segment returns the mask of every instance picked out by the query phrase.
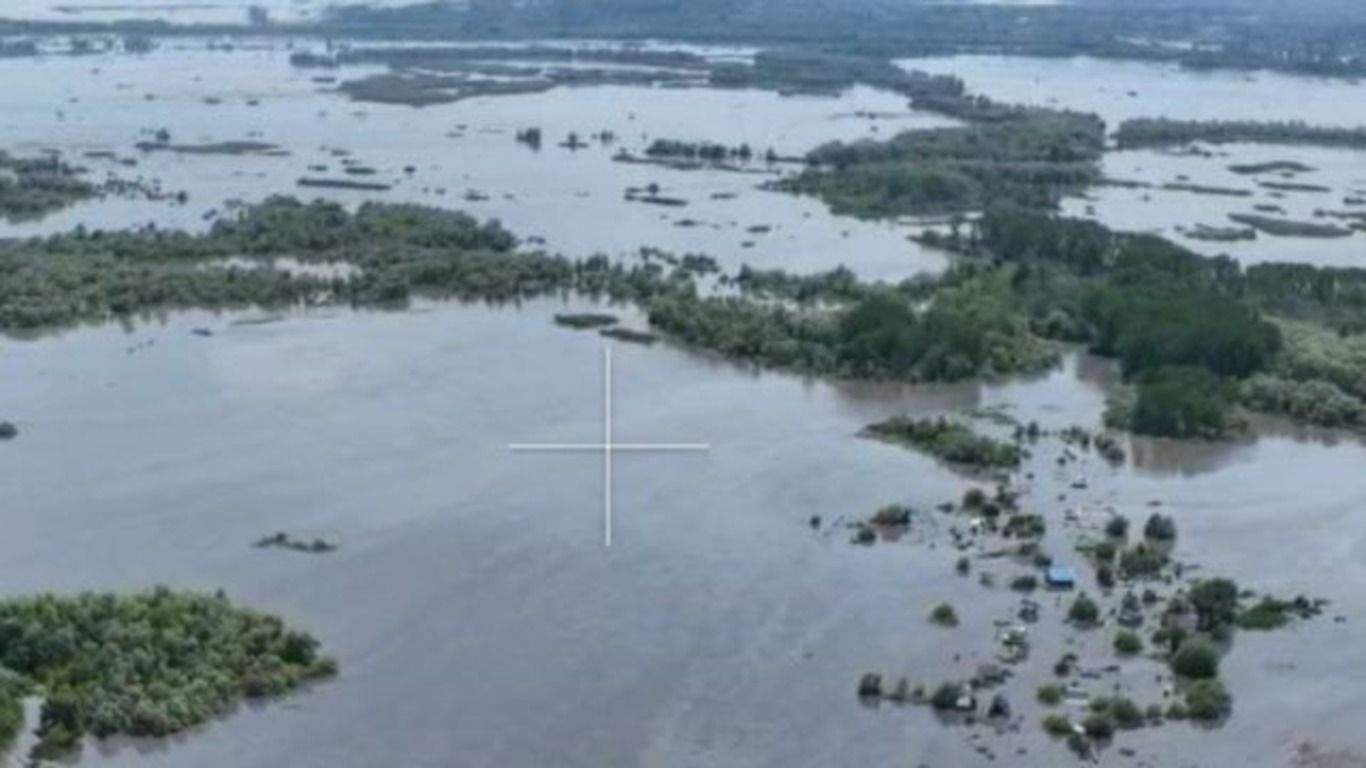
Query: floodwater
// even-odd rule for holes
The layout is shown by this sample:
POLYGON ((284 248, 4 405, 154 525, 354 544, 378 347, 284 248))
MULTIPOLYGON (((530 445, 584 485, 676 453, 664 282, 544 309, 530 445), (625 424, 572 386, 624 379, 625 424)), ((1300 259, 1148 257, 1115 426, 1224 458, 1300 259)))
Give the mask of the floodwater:
MULTIPOLYGON (((992 620, 1011 618, 1018 596, 954 575, 952 548, 907 542, 856 548, 844 530, 810 531, 811 514, 837 524, 896 501, 924 510, 960 495, 970 483, 918 454, 854 436, 864 424, 899 413, 930 413, 996 405, 1050 428, 1098 422, 1106 371, 1086 359, 1029 382, 918 388, 830 383, 756 372, 667 346, 614 345, 616 438, 623 441, 708 442, 708 453, 620 455, 615 462, 615 546, 603 548, 601 463, 593 455, 512 454, 510 442, 580 442, 601 436, 602 343, 596 335, 554 327, 551 313, 587 307, 540 300, 515 309, 437 304, 398 313, 314 312, 262 324, 236 323, 243 315, 179 314, 129 330, 106 324, 0 348, 0 400, 22 435, 0 449, 0 485, 6 498, 0 591, 135 589, 158 583, 227 592, 315 632, 342 661, 341 678, 278 702, 245 709, 174 742, 90 745, 82 766, 410 766, 987 764, 967 738, 978 730, 940 725, 927 710, 861 707, 852 693, 859 674, 872 669, 930 684, 969 674, 993 653, 992 620), (251 541, 277 530, 337 541, 341 550, 322 556, 251 548, 251 541), (957 605, 963 625, 949 632, 926 624, 929 607, 946 600, 957 605)), ((1287 748, 1305 737, 1362 748, 1356 722, 1366 696, 1351 674, 1366 662, 1361 623, 1366 546, 1363 446, 1272 435, 1251 443, 1208 446, 1138 443, 1138 468, 1052 467, 1057 448, 1040 448, 1030 469, 1039 474, 1024 503, 1060 530, 1064 506, 1110 505, 1139 520, 1158 499, 1181 525, 1180 555, 1260 589, 1328 597, 1353 623, 1314 622, 1264 637, 1241 636, 1225 667, 1238 715, 1211 734, 1181 724, 1121 736, 1117 743, 1163 765, 1281 765, 1287 748), (1091 489, 1056 500, 1077 472, 1089 476, 1091 489)), ((1019 732, 981 737, 1014 766, 1054 766, 1071 757, 1039 732, 1032 693, 1064 649, 1107 664, 1109 632, 1053 631, 1064 610, 1047 599, 1032 662, 1006 689, 1023 717, 1019 732)), ((1127 663, 1127 684, 1152 688, 1153 662, 1127 663)))
MULTIPOLYGON (((0 130, 5 148, 20 155, 55 149, 92 170, 91 178, 155 179, 166 192, 188 192, 189 204, 115 197, 84 203, 32 222, 0 224, 0 236, 44 234, 82 226, 108 229, 154 222, 161 227, 202 230, 236 201, 255 202, 275 193, 328 198, 354 204, 369 199, 460 207, 479 217, 498 218, 524 238, 544 238, 546 248, 569 255, 626 254, 643 247, 714 255, 731 270, 743 263, 807 273, 843 264, 872 279, 943 269, 944 257, 906 240, 913 227, 832 216, 820 201, 757 188, 776 177, 760 162, 747 172, 684 171, 615 162, 612 155, 623 149, 640 155, 654 138, 748 144, 761 154, 770 148, 784 156, 799 155, 826 141, 889 135, 906 128, 953 124, 945 118, 907 110, 904 98, 866 88, 855 88, 839 97, 787 97, 759 91, 625 87, 558 89, 540 94, 477 99, 425 108, 352 102, 313 77, 329 73, 291 68, 283 44, 211 52, 200 43, 173 43, 149 55, 56 56, 0 61, 0 80, 13 85, 0 91, 0 130), (139 152, 133 145, 163 127, 180 144, 249 140, 274 143, 290 153, 287 157, 187 155, 139 152), (395 185, 388 193, 295 188, 298 177, 352 178, 395 185), (687 199, 685 208, 625 201, 626 189, 657 183, 663 196, 687 199), (602 131, 613 132, 618 141, 576 151, 557 146, 573 131, 585 140, 602 131), (514 141, 518 129, 541 127, 544 146, 537 152, 514 141), (132 169, 110 159, 84 159, 87 152, 111 152, 139 163, 132 169), (376 170, 373 176, 352 177, 345 174, 344 159, 376 170)), ((379 70, 372 67, 347 67, 338 76, 351 80, 379 70)))
MULTIPOLYGON (((250 18, 248 10, 253 5, 266 11, 270 19, 291 21, 317 19, 330 6, 341 4, 325 0, 6 0, 0 11, 0 18, 51 21, 107 22, 154 19, 176 24, 247 24, 250 18)), ((369 0, 364 4, 378 7, 408 5, 413 0, 369 0)))
MULTIPOLYGON (((1246 190, 1251 197, 1218 196, 1171 190, 1100 187, 1064 202, 1065 214, 1091 216, 1114 228, 1148 231, 1164 235, 1199 253, 1228 255, 1242 262, 1287 261, 1332 266, 1365 266, 1363 234, 1331 239, 1274 236, 1261 233, 1253 241, 1215 242, 1193 239, 1186 234, 1198 225, 1232 228, 1228 213, 1254 213, 1253 205, 1279 205, 1285 212, 1267 215, 1314 223, 1339 223, 1321 212, 1351 211, 1344 201, 1366 191, 1366 152, 1312 147, 1239 144, 1201 147, 1206 156, 1144 150, 1110 152, 1103 159, 1103 173, 1109 178, 1153 184, 1183 183, 1246 190), (1300 161, 1316 170, 1286 179, 1272 173, 1253 178, 1229 172, 1228 165, 1279 160, 1300 161), (1328 188, 1326 192, 1280 192, 1257 185, 1257 181, 1307 183, 1328 188)), ((1191 71, 1174 65, 1089 58, 1034 58, 1007 56, 959 56, 902 60, 902 67, 960 76, 970 90, 1006 102, 1098 113, 1112 130, 1126 119, 1149 117, 1194 120, 1300 121, 1312 125, 1355 127, 1366 125, 1366 85, 1348 79, 1310 77, 1269 72, 1191 71)))
MULTIPOLYGON (((863 425, 900 413, 923 415, 995 406, 1051 429, 1100 423, 1109 366, 1075 354, 1049 375, 997 383, 915 387, 822 381, 753 370, 662 343, 649 348, 615 343, 614 435, 623 442, 708 442, 707 453, 618 455, 614 472, 614 547, 604 548, 602 467, 595 455, 511 453, 509 442, 588 442, 602 436, 602 339, 553 325, 552 314, 598 307, 546 300, 505 307, 426 302, 402 313, 317 310, 260 321, 256 313, 177 313, 125 327, 109 324, 0 343, 0 416, 19 425, 19 439, 0 445, 0 593, 174 587, 216 589, 313 631, 342 662, 341 677, 294 696, 241 710, 177 740, 89 744, 81 766, 275 767, 462 766, 1057 766, 1074 758, 1040 732, 1033 693, 1064 650, 1108 665, 1110 632, 1058 630, 1064 607, 1046 597, 1031 660, 1005 688, 1020 721, 1006 733, 942 723, 924 708, 862 707, 853 696, 858 675, 873 670, 928 685, 969 676, 994 653, 993 622, 1013 617, 1019 595, 959 577, 934 505, 960 496, 973 482, 914 452, 855 437, 863 425), (856 548, 840 525, 895 501, 926 511, 905 541, 856 548), (252 548, 255 539, 279 531, 338 542, 340 550, 321 556, 252 548), (963 625, 941 631, 924 618, 939 601, 955 604, 963 625)), ((555 249, 624 250, 644 245, 706 250, 729 264, 762 256, 768 266, 823 270, 845 260, 866 272, 898 277, 935 266, 894 228, 833 218, 813 203, 755 191, 747 175, 621 167, 604 148, 532 152, 512 142, 511 130, 540 123, 550 136, 612 128, 630 148, 648 136, 733 138, 795 150, 882 124, 849 113, 896 108, 886 95, 859 89, 839 99, 787 99, 760 93, 587 89, 418 109, 347 104, 281 65, 287 51, 195 52, 163 57, 0 62, 0 74, 42 73, 48 96, 31 80, 0 93, 0 123, 26 147, 129 152, 140 128, 167 126, 178 141, 237 139, 254 130, 292 150, 285 159, 152 155, 135 170, 191 189, 191 207, 103 200, 31 227, 194 222, 203 207, 284 190, 308 163, 337 161, 319 147, 344 146, 391 177, 416 156, 419 170, 386 198, 437 201, 420 190, 447 184, 445 203, 504 218, 521 234, 543 234, 555 249), (740 189, 734 205, 648 212, 620 202, 620 188, 650 177, 697 200, 705 190, 740 189), (781 226, 797 247, 737 249, 738 232, 676 227, 660 216, 706 214, 781 226), (484 206, 457 199, 468 184, 491 193, 484 206)), ((1177 556, 1260 591, 1331 599, 1326 616, 1268 635, 1241 634, 1222 671, 1236 701, 1233 720, 1209 733, 1181 723, 1119 735, 1106 764, 1286 766, 1301 741, 1366 752, 1359 724, 1366 700, 1359 673, 1366 665, 1366 480, 1361 442, 1273 427, 1253 439, 1217 445, 1132 440, 1130 465, 1055 467, 1059 446, 1045 441, 1031 460, 1023 507, 1049 519, 1048 551, 1072 559, 1065 510, 1114 508, 1139 522, 1157 501, 1181 528, 1177 556)), ((1152 703, 1159 664, 1138 658, 1113 678, 1152 703)), ((979 561, 1005 584, 1012 564, 979 561)))
POLYGON ((1315 147, 1232 144, 1205 147, 1201 156, 1153 149, 1108 152, 1101 163, 1106 177, 1122 181, 1137 181, 1151 186, 1135 188, 1116 186, 1091 188, 1084 196, 1065 200, 1062 210, 1068 215, 1094 218, 1118 229, 1159 233, 1197 252, 1228 255, 1245 264, 1273 261, 1306 263, 1339 267, 1366 267, 1366 236, 1359 232, 1345 237, 1324 238, 1279 236, 1258 232, 1255 239, 1230 242, 1200 240, 1189 235, 1203 226, 1218 228, 1244 228, 1229 218, 1229 214, 1257 214, 1303 222, 1347 228, 1351 222, 1333 215, 1359 216, 1366 211, 1361 202, 1366 191, 1366 152, 1315 147), (1252 175, 1235 173, 1229 166, 1254 164, 1269 161, 1296 162, 1313 170, 1292 173, 1272 172, 1252 175), (1241 196, 1162 189, 1165 184, 1195 184, 1245 193, 1241 196), (1286 190, 1267 185, 1296 184, 1320 189, 1286 190), (1257 206, 1274 207, 1267 212, 1257 211, 1257 206))
POLYGON ((1004 102, 1080 110, 1099 114, 1112 129, 1126 119, 1150 117, 1190 120, 1302 121, 1309 124, 1348 127, 1366 126, 1366 86, 1354 80, 1303 76, 1264 71, 1192 70, 1173 64, 1080 57, 1043 58, 990 55, 964 55, 908 59, 898 62, 902 67, 961 77, 970 90, 1004 102))

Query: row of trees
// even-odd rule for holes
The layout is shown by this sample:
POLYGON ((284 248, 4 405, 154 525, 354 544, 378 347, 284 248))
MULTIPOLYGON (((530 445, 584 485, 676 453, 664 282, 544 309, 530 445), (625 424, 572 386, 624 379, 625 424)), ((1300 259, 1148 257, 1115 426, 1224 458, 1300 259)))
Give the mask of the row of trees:
POLYGON ((1199 141, 1214 143, 1244 142, 1270 144, 1299 144, 1360 149, 1366 147, 1366 129, 1309 125, 1303 122, 1211 121, 1178 120, 1163 118, 1138 118, 1124 121, 1116 130, 1115 137, 1120 148, 1148 147, 1186 144, 1199 141))

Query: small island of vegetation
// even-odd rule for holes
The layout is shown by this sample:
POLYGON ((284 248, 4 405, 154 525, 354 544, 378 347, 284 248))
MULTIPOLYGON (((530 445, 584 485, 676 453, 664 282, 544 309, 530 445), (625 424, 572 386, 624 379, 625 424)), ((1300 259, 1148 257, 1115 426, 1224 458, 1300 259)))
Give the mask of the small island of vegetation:
POLYGON ((75 597, 45 596, 0 600, 0 746, 10 746, 22 725, 21 696, 36 695, 43 700, 31 758, 38 760, 62 759, 79 750, 86 734, 101 739, 116 735, 160 737, 182 732, 225 712, 238 700, 282 695, 308 682, 336 675, 337 662, 319 652, 319 643, 308 634, 289 628, 277 618, 235 607, 222 594, 202 595, 161 589, 129 596, 88 593, 75 597))
POLYGON ((882 143, 868 140, 848 144, 836 143, 816 148, 807 156, 812 168, 782 183, 785 189, 821 197, 835 212, 867 217, 959 213, 1005 204, 1044 209, 1053 209, 1064 194, 1079 191, 1100 178, 1098 162, 1104 147, 1104 123, 1094 115, 1041 109, 1009 108, 961 95, 957 98, 972 109, 936 101, 931 108, 965 113, 972 122, 963 127, 910 130, 882 143))
POLYGON ((24 159, 0 152, 0 220, 18 220, 36 218, 92 196, 96 193, 95 187, 81 179, 77 170, 63 162, 55 155, 24 159))
POLYGON ((1016 445, 977 434, 965 425, 944 418, 932 419, 914 419, 907 417, 896 417, 870 425, 864 429, 863 434, 879 439, 916 448, 949 463, 984 469, 1018 467, 1024 452, 1016 445))
POLYGON ((270 536, 264 537, 255 542, 254 547, 259 548, 280 548, 300 552, 316 554, 324 554, 338 550, 338 545, 317 537, 311 541, 293 537, 284 532, 278 532, 270 536))

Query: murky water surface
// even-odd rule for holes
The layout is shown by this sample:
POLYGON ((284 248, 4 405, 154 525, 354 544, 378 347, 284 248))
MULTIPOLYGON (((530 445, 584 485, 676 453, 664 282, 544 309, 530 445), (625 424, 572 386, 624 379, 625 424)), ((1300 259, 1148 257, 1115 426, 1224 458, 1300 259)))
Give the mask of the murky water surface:
MULTIPOLYGON (((239 712, 176 741, 90 745, 82 766, 683 766, 980 765, 1057 766, 1073 759, 1039 731, 1032 693, 1064 650, 1095 664, 1111 663, 1110 633, 1057 630, 1065 608, 1046 597, 1030 664, 1006 688, 1023 720, 1002 734, 939 723, 926 709, 859 706, 852 693, 859 674, 873 670, 931 685, 968 675, 995 653, 993 621, 1012 618, 1019 596, 959 577, 934 505, 959 497, 971 481, 915 453, 855 437, 863 425, 898 413, 933 414, 993 405, 1049 428, 1098 424, 1110 371, 1103 362, 1073 355, 1061 369, 1031 380, 935 387, 854 384, 763 373, 670 346, 615 345, 615 434, 623 441, 708 442, 708 453, 618 456, 615 463, 615 547, 602 547, 602 466, 593 455, 512 454, 509 442, 595 441, 602 433, 602 339, 553 326, 553 313, 594 307, 540 300, 515 308, 426 303, 406 312, 309 311, 260 321, 259 314, 180 313, 124 328, 112 324, 0 344, 0 416, 18 423, 20 439, 0 446, 0 591, 135 589, 158 583, 226 591, 314 631, 341 660, 342 677, 306 693, 239 712), (901 543, 855 548, 839 525, 894 501, 926 512, 901 543), (342 548, 324 557, 252 548, 251 541, 278 530, 336 541, 342 548), (924 619, 940 601, 956 605, 963 625, 945 632, 924 619)), ((943 263, 905 243, 902 229, 832 218, 816 203, 756 190, 750 174, 668 171, 611 162, 611 148, 527 150, 511 139, 516 128, 541 124, 550 136, 610 129, 634 149, 651 136, 742 140, 787 151, 939 120, 906 112, 897 98, 859 88, 839 99, 789 99, 749 92, 583 89, 422 109, 350 104, 287 67, 282 49, 212 53, 196 49, 136 58, 0 62, 0 127, 22 147, 139 157, 135 172, 191 192, 188 206, 106 199, 8 233, 143 223, 202 227, 204 210, 289 190, 309 164, 338 162, 327 149, 344 147, 398 185, 387 197, 464 206, 570 252, 619 252, 647 245, 803 270, 849 263, 869 275, 899 277, 943 263), (165 126, 182 142, 260 137, 288 148, 289 157, 140 156, 132 147, 142 128, 165 126), (693 202, 676 213, 622 202, 622 189, 654 179, 693 202), (751 248, 740 247, 749 224, 778 226, 751 248), (898 110, 903 118, 871 120, 853 113, 898 110), (458 200, 471 187, 489 195, 483 203, 458 200), (709 224, 678 228, 683 215, 709 224)), ((1119 470, 1092 460, 1059 470, 1057 443, 1044 443, 1032 460, 1024 506, 1049 518, 1048 550, 1072 560, 1065 511, 1116 509, 1139 521, 1157 501, 1180 525, 1179 557, 1260 590, 1330 598, 1329 615, 1272 635, 1242 634, 1223 671, 1236 700, 1234 719, 1211 733, 1180 724, 1120 735, 1107 764, 1282 766, 1302 739, 1366 750, 1358 723, 1365 708, 1366 450, 1356 441, 1271 429, 1255 440, 1211 446, 1136 440, 1119 470)), ((1128 152, 1108 160, 1112 175, 1155 177, 1231 163, 1128 152)), ((1155 663, 1126 661, 1118 679, 1153 701, 1155 663)), ((1131 220, 1136 228, 1161 227, 1216 215, 1202 205, 1131 220)), ((1108 218, 1138 208, 1117 191, 1093 204, 1108 218)), ((1275 151, 1329 169, 1334 153, 1275 151)), ((981 562, 1005 584, 1013 565, 981 562)), ((1304 259, 1336 257, 1304 245, 1304 259)))

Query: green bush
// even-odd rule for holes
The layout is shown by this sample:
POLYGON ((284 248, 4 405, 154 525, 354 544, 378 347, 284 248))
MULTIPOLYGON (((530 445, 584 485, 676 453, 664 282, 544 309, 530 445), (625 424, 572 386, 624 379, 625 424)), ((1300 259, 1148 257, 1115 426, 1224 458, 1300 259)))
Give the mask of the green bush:
POLYGON ((1217 721, 1229 713, 1232 707, 1232 698, 1223 685, 1217 680, 1199 680, 1188 684, 1185 689, 1185 705, 1190 719, 1206 722, 1217 721))
POLYGON ((1072 724, 1069 719, 1065 716, 1057 714, 1049 714, 1043 718, 1042 725, 1045 732, 1054 737, 1065 737, 1070 735, 1074 732, 1072 724))
POLYGON ((1061 703, 1063 696, 1062 690, 1058 686, 1052 685, 1043 685, 1038 688, 1036 692, 1036 697, 1039 702, 1047 706, 1055 706, 1061 703))
POLYGON ((956 709, 958 701, 963 693, 963 685, 956 683, 950 683, 946 682, 937 687, 930 699, 931 706, 937 711, 950 711, 956 709))
POLYGON ((869 522, 884 526, 906 526, 910 524, 913 511, 908 507, 897 504, 891 504, 883 507, 876 511, 869 522))
POLYGON ((1256 605, 1238 612, 1236 623, 1239 628, 1251 630, 1272 630, 1284 626, 1294 618, 1308 619, 1321 613, 1325 600, 1312 600, 1301 595, 1291 600, 1283 600, 1268 596, 1261 599, 1256 605))
POLYGON ((1099 607, 1094 601, 1084 594, 1079 594, 1069 608, 1068 617, 1073 623, 1084 625, 1093 625, 1099 620, 1100 614, 1099 607))
POLYGON ((1070 653, 1065 653, 1054 665, 1053 670, 1055 675, 1059 677, 1065 677, 1071 673, 1077 660, 1076 654, 1070 653))
POLYGON ((1130 699, 1116 696, 1112 699, 1108 710, 1109 714, 1119 728, 1127 730, 1133 729, 1143 726, 1145 719, 1142 710, 1130 699))
POLYGON ((1187 639, 1171 658, 1171 667, 1174 673, 1181 677, 1197 680, 1212 679, 1218 676, 1220 654, 1217 648, 1208 641, 1197 637, 1187 639))
POLYGON ((1118 550, 1114 542, 1108 541, 1100 541, 1089 548, 1093 559, 1099 563, 1111 563, 1115 558, 1118 550))
POLYGON ((1152 578, 1158 576, 1166 565, 1168 561, 1166 553, 1158 547, 1145 542, 1141 542, 1121 552, 1119 566, 1122 573, 1128 578, 1152 578))
POLYGON ((1129 522, 1128 518, 1121 516, 1115 516, 1108 521, 1105 527, 1105 531, 1108 536, 1115 538, 1123 538, 1127 536, 1129 527, 1129 522))
POLYGON ((1196 615, 1199 629, 1208 632, 1215 632, 1226 629, 1234 623, 1237 617, 1239 602, 1239 588, 1235 583, 1227 579, 1210 579, 1197 582, 1189 589, 1188 600, 1196 615))
POLYGON ((1133 655, 1141 652, 1143 648, 1143 644, 1141 639, 1135 632, 1125 630, 1116 633, 1113 643, 1116 652, 1122 655, 1133 655))
POLYGON ((957 627, 959 622, 955 609, 950 605, 946 603, 941 603, 931 610, 930 617, 931 622, 939 626, 946 627, 957 627))
POLYGON ((1031 592, 1038 588, 1038 578, 1030 574, 1025 574, 1014 577, 1010 584, 1011 589, 1024 592, 1031 592))
POLYGON ((1083 729, 1088 737, 1100 741, 1108 740, 1113 737, 1115 729, 1115 721, 1107 714, 1094 712, 1087 715, 1082 722, 1083 729))
POLYGON ((1154 513, 1147 520, 1144 527, 1144 537, 1152 541, 1169 542, 1174 541, 1177 537, 1176 523, 1172 517, 1154 513))
POLYGON ((1012 514, 1001 531, 1004 536, 1025 539, 1035 539, 1044 536, 1046 529, 1046 524, 1042 516, 1037 514, 1012 514))

